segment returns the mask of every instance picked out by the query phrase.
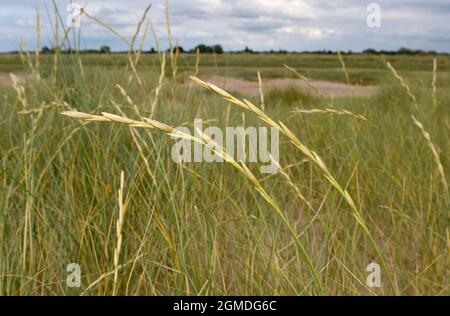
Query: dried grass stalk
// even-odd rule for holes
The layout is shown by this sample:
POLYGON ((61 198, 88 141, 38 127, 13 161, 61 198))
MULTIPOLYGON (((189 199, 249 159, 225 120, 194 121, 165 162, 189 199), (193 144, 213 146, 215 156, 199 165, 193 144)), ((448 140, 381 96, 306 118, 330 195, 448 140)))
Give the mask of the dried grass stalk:
POLYGON ((433 155, 437 168, 438 171, 440 175, 442 184, 445 190, 446 196, 447 196, 447 200, 449 200, 449 192, 448 185, 444 171, 444 169, 439 156, 438 151, 436 147, 432 141, 431 138, 430 134, 426 131, 422 123, 419 121, 413 116, 411 116, 414 124, 419 128, 422 134, 426 140, 429 147, 433 155))
POLYGON ((262 84, 262 80, 261 75, 259 70, 258 72, 258 82, 260 98, 260 105, 262 110, 265 111, 265 106, 263 90, 262 84))
POLYGON ((304 81, 305 81, 308 86, 313 90, 315 91, 317 95, 318 95, 325 100, 328 100, 326 96, 311 82, 308 78, 302 75, 296 70, 293 68, 286 65, 284 65, 285 68, 291 71, 298 77, 304 81))
POLYGON ((412 93, 410 88, 407 82, 400 76, 392 65, 388 62, 387 61, 387 66, 391 71, 393 73, 394 77, 398 79, 402 86, 405 88, 406 92, 412 101, 412 102, 416 109, 418 107, 415 95, 412 93))
POLYGON ((346 79, 347 84, 351 84, 350 83, 349 75, 347 71, 345 62, 340 51, 341 50, 337 50, 338 57, 341 64, 342 70, 346 78, 346 79))
POLYGON ((125 204, 123 199, 124 183, 124 172, 122 171, 120 175, 120 185, 118 193, 119 216, 116 225, 116 232, 117 242, 116 247, 114 251, 114 276, 113 291, 113 295, 116 295, 117 291, 118 274, 119 268, 119 262, 122 245, 123 237, 123 232, 122 234, 124 224, 125 214, 127 210, 126 204, 125 204))
POLYGON ((345 109, 341 110, 337 110, 328 108, 324 109, 311 109, 307 110, 301 109, 297 109, 290 112, 293 113, 311 114, 318 113, 327 114, 346 115, 351 116, 358 119, 363 119, 361 120, 367 121, 367 118, 362 115, 358 114, 355 114, 345 109))
POLYGON ((437 104, 436 94, 437 90, 436 84, 437 78, 437 60, 435 57, 433 60, 433 69, 432 86, 432 92, 433 106, 435 107, 437 104))

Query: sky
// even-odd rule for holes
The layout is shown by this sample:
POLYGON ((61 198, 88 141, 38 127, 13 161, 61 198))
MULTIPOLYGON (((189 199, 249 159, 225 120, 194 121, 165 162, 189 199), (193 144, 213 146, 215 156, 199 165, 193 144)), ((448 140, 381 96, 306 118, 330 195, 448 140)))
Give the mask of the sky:
MULTIPOLYGON (((291 51, 324 50, 361 51, 368 48, 394 50, 402 47, 450 53, 450 0, 382 0, 374 1, 350 0, 169 0, 169 9, 173 38, 178 41, 183 48, 190 49, 201 43, 209 45, 220 44, 227 50, 241 50, 247 46, 254 50, 274 50, 283 49, 291 51), (370 3, 376 3, 380 11, 372 12, 367 10, 370 3), (379 27, 374 27, 373 21, 380 21, 379 27), (378 12, 380 19, 376 20, 378 12)), ((36 42, 36 7, 40 7, 42 32, 41 46, 52 46, 53 4, 52 0, 0 0, 0 51, 18 50, 21 38, 28 49, 34 49, 36 42)), ((149 15, 161 44, 162 48, 167 48, 167 33, 165 23, 164 0, 75 0, 55 0, 64 21, 70 13, 66 11, 68 3, 73 2, 85 7, 87 12, 110 25, 129 41, 132 36, 147 4, 152 4, 149 15)), ((78 30, 81 35, 81 49, 98 48, 102 45, 108 45, 114 50, 124 50, 128 47, 111 32, 84 17, 78 30)), ((151 31, 143 48, 148 49, 155 46, 151 31)))

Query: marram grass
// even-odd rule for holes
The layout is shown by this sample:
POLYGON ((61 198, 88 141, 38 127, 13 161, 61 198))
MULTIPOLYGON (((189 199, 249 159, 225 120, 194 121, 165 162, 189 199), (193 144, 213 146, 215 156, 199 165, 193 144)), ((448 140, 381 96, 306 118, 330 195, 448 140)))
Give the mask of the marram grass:
MULTIPOLYGON (((24 67, 31 76, 16 73, 12 86, 1 86, 0 115, 0 295, 437 295, 448 294, 449 208, 448 185, 450 141, 449 109, 450 61, 446 56, 388 56, 389 66, 383 70, 384 60, 375 56, 340 56, 294 55, 186 55, 171 51, 170 69, 166 69, 164 54, 147 55, 134 53, 134 46, 145 38, 147 31, 145 13, 132 40, 121 38, 130 48, 130 54, 85 56, 76 54, 31 55, 22 53, 23 66, 13 64, 15 59, 3 55, 0 60, 12 70, 24 67), (382 83, 376 96, 330 99, 319 95, 311 98, 311 108, 295 108, 279 99, 264 99, 262 84, 259 97, 247 99, 200 79, 213 71, 219 74, 257 78, 293 74, 314 85, 309 77, 355 82, 358 75, 382 83), (259 164, 238 162, 200 130, 197 137, 174 130, 175 125, 191 128, 195 117, 218 126, 270 126, 280 130, 280 172, 262 176, 257 172, 259 164), (169 152, 178 136, 214 149, 227 163, 173 163, 169 152), (371 262, 382 266, 380 288, 368 287, 366 268, 371 262), (67 287, 67 266, 71 262, 81 266, 81 288, 67 287), (194 73, 197 86, 185 84, 194 73), (60 116, 61 112, 80 121, 60 116), (292 115, 296 111, 309 115, 292 115)), ((83 15, 115 34, 115 30, 85 11, 83 15)), ((65 34, 59 34, 58 44, 71 39, 65 34)))

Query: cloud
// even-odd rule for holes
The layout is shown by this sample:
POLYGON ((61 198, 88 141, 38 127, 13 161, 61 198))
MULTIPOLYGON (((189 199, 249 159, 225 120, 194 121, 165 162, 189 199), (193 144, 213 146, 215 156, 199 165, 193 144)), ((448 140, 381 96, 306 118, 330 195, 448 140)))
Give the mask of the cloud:
MULTIPOLYGON (((227 49, 242 49, 245 45, 255 49, 284 49, 293 50, 342 49, 360 50, 370 47, 381 49, 396 49, 401 46, 450 52, 450 41, 448 41, 448 17, 450 13, 450 2, 446 0, 377 0, 381 7, 382 27, 378 29, 368 28, 366 24, 366 5, 373 1, 348 0, 189 0, 169 0, 169 9, 173 35, 185 48, 190 48, 199 43, 211 44, 220 43, 227 49)), ((39 6, 42 16, 43 45, 51 45, 53 8, 50 0, 2 0, 2 11, 0 11, 0 33, 2 37, 0 44, 0 50, 10 50, 17 49, 20 36, 24 38, 30 48, 35 46, 35 6, 39 6)), ((130 39, 149 0, 124 1, 120 0, 74 0, 83 6, 87 2, 87 11, 109 24, 124 36, 130 39)), ((116 49, 126 49, 125 45, 108 30, 85 18, 82 25, 83 48, 97 48, 104 43, 116 49)), ((150 16, 163 46, 167 46, 164 6, 164 0, 153 0, 150 16)), ((63 18, 67 15, 66 8, 69 0, 56 0, 63 18)), ((150 40, 145 48, 155 45, 150 40)))
POLYGON ((291 35, 301 35, 305 36, 310 39, 316 40, 317 39, 321 39, 333 36, 334 35, 338 35, 336 34, 340 33, 332 29, 310 28, 300 28, 288 27, 284 27, 279 30, 279 31, 286 34, 291 35))

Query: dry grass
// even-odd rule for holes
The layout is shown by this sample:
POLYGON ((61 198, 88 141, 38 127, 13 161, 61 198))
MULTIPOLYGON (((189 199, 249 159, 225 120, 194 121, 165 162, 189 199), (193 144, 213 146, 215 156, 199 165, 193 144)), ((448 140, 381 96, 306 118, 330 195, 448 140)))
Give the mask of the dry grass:
POLYGON ((194 76, 197 76, 199 71, 200 55, 200 51, 198 47, 196 50, 196 60, 195 65, 194 76))
POLYGON ((311 109, 307 110, 303 109, 298 109, 291 111, 291 113, 313 114, 316 113, 326 114, 345 115, 351 116, 355 118, 367 121, 367 118, 362 115, 358 114, 355 114, 349 111, 344 109, 342 110, 337 110, 329 108, 323 109, 311 109))
POLYGON ((259 87, 260 101, 260 106, 263 112, 264 110, 265 112, 265 105, 264 98, 263 87, 261 75, 259 71, 258 72, 258 83, 259 87))
POLYGON ((348 84, 350 84, 350 81, 349 74, 348 74, 344 59, 343 58, 340 51, 338 50, 337 49, 338 58, 341 64, 342 70, 346 78, 347 85, 348 84))
POLYGON ((445 194, 448 200, 449 198, 450 200, 450 193, 448 187, 448 185, 444 171, 444 169, 436 147, 433 143, 430 135, 425 129, 422 123, 419 121, 413 116, 411 116, 414 124, 418 127, 421 132, 423 136, 426 140, 429 147, 433 155, 437 168, 439 174, 441 179, 442 184, 445 190, 445 194))
POLYGON ((387 61, 387 66, 391 71, 395 77, 401 84, 404 88, 406 92, 410 98, 415 108, 418 108, 417 101, 415 96, 412 92, 407 82, 400 76, 392 65, 388 62, 387 61))
POLYGON ((114 251, 114 280, 113 295, 116 295, 117 291, 118 276, 120 255, 122 247, 123 235, 123 228, 125 220, 125 216, 127 209, 127 207, 123 197, 125 179, 124 178, 124 172, 122 171, 120 175, 120 187, 118 191, 118 197, 119 215, 116 224, 116 234, 117 240, 116 247, 114 251))
POLYGON ((296 70, 293 68, 286 65, 284 65, 285 68, 293 72, 297 77, 301 79, 318 95, 324 100, 328 100, 328 98, 306 77, 302 75, 296 70))
POLYGON ((433 58, 433 68, 432 85, 432 94, 433 106, 436 107, 437 103, 436 94, 437 90, 436 86, 437 76, 437 59, 435 58, 433 58))
POLYGON ((166 62, 165 53, 162 53, 161 56, 161 68, 158 83, 157 87, 155 89, 155 96, 151 106, 151 113, 150 117, 154 117, 153 116, 155 112, 156 108, 159 98, 161 90, 163 85, 165 74, 165 66, 166 62))
POLYGON ((258 118, 272 127, 276 128, 289 139, 289 141, 307 157, 313 164, 319 168, 323 175, 327 180, 339 193, 350 207, 353 215, 357 222, 361 227, 371 242, 376 252, 388 278, 393 291, 398 291, 388 269, 381 251, 369 230, 364 220, 353 199, 346 189, 342 187, 331 173, 320 156, 315 152, 310 149, 300 141, 298 137, 286 126, 281 122, 277 123, 264 112, 249 101, 244 99, 242 101, 234 97, 225 91, 209 83, 204 82, 198 78, 190 76, 192 77, 190 78, 200 85, 212 91, 230 102, 239 106, 256 114, 258 118))
MULTIPOLYGON (((169 1, 165 0, 165 8, 166 26, 168 38, 169 48, 169 50, 171 65, 173 79, 176 79, 177 67, 176 61, 177 62, 176 56, 174 53, 173 39, 172 36, 170 20, 169 7, 169 1)), ((178 51, 178 46, 177 49, 178 51)))

